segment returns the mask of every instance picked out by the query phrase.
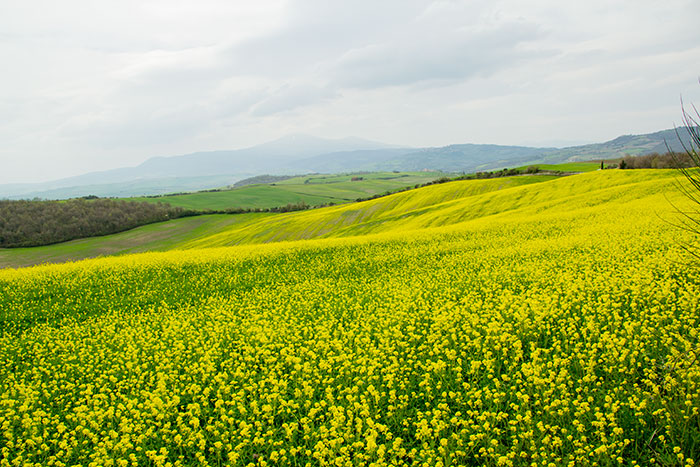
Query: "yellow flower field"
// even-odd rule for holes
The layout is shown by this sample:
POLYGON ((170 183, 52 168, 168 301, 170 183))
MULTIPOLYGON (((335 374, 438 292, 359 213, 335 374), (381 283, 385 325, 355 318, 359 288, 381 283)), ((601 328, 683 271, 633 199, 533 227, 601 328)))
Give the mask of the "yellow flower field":
MULTIPOLYGON (((413 465, 422 466, 695 465, 700 459, 700 275, 677 243, 695 239, 668 222, 673 216, 668 200, 683 201, 651 175, 640 173, 639 185, 605 183, 604 174, 569 180, 566 204, 544 189, 546 183, 515 187, 510 195, 487 193, 449 202, 427 216, 454 215, 478 204, 495 212, 450 224, 427 220, 364 236, 132 255, 0 272, 0 466, 174 466, 178 465, 305 466, 413 465), (595 196, 586 195, 590 183, 610 184, 595 196), (496 202, 515 207, 496 213, 496 202)), ((303 224, 302 212, 288 221, 303 224)), ((322 210, 307 213, 318 219, 322 210)))

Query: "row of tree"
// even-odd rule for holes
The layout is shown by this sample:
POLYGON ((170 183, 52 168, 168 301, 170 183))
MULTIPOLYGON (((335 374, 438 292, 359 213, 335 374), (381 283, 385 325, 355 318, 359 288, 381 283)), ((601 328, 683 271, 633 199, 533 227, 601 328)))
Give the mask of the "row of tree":
POLYGON ((305 210, 313 208, 327 207, 336 204, 332 202, 325 204, 320 204, 312 206, 302 201, 295 203, 289 203, 283 206, 263 208, 250 208, 234 207, 223 209, 208 209, 193 211, 190 210, 183 212, 182 216, 191 216, 215 214, 235 214, 258 213, 282 213, 305 210))
POLYGON ((695 164, 690 154, 686 153, 673 153, 669 152, 664 154, 654 153, 646 155, 642 155, 636 156, 628 155, 619 160, 609 161, 608 168, 633 169, 642 169, 646 168, 659 169, 671 168, 675 169, 692 168, 695 164))
POLYGON ((110 234, 130 229, 145 224, 167 220, 187 214, 183 209, 160 203, 134 202, 105 199, 83 199, 55 201, 0 200, 0 247, 24 247, 51 244, 79 238, 110 234))

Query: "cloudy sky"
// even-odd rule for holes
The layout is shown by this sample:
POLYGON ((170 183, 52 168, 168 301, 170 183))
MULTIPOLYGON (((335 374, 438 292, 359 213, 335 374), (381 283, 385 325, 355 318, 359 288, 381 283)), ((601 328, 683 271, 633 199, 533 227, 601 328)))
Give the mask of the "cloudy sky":
POLYGON ((559 146, 608 140, 622 134, 652 132, 680 124, 680 98, 700 106, 700 3, 696 0, 590 0, 586 2, 551 0, 426 1, 420 0, 277 0, 235 1, 123 0, 118 2, 90 0, 0 1, 0 183, 42 181, 104 169, 135 165, 152 156, 245 147, 299 132, 329 138, 356 136, 396 144, 430 147, 465 142, 559 146))

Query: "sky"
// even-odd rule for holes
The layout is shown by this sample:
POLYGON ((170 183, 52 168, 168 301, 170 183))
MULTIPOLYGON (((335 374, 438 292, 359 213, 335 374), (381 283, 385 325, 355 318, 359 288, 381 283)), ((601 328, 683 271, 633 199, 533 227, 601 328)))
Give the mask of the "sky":
POLYGON ((434 1, 410 0, 244 0, 123 0, 118 2, 93 0, 0 0, 0 183, 38 182, 105 169, 137 165, 150 157, 246 147, 298 133, 327 138, 360 137, 393 144, 419 147, 466 143, 562 146, 605 141, 623 134, 639 134, 670 128, 681 123, 681 101, 700 107, 700 3, 696 0, 590 0, 583 2, 552 0, 456 0, 434 1))

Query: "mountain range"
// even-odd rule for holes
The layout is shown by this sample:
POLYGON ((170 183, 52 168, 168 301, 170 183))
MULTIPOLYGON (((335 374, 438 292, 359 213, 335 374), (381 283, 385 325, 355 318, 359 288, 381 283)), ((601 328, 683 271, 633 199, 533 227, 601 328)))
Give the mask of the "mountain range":
POLYGON ((347 172, 397 170, 404 171, 437 170, 445 172, 474 172, 541 163, 558 163, 602 159, 612 159, 629 154, 638 155, 667 151, 667 144, 673 151, 681 151, 683 147, 679 139, 688 146, 690 140, 687 129, 681 127, 677 133, 674 129, 639 135, 624 135, 607 142, 562 148, 551 148, 481 144, 457 144, 440 147, 418 148, 394 146, 358 138, 326 139, 303 135, 291 135, 263 144, 243 149, 202 152, 166 157, 153 157, 137 166, 90 173, 78 176, 42 183, 0 185, 0 198, 15 199, 60 199, 90 195, 119 197, 158 194, 214 188, 229 185, 248 177, 264 174, 336 173, 347 172))

